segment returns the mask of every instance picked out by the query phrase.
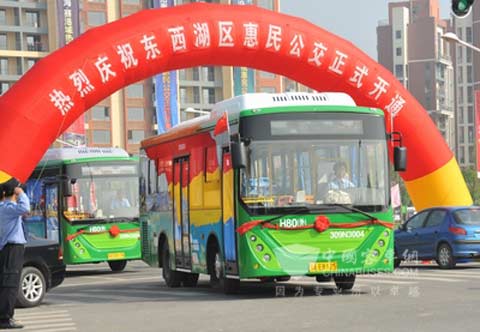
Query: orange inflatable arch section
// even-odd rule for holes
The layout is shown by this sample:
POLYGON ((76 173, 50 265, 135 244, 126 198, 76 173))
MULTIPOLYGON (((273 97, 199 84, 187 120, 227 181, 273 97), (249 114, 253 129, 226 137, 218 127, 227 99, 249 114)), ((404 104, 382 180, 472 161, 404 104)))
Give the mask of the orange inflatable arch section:
POLYGON ((416 208, 420 209, 436 205, 471 205, 472 200, 453 154, 425 110, 392 74, 350 43, 302 19, 273 12, 253 6, 242 6, 196 3, 168 8, 146 10, 88 31, 64 47, 43 58, 0 98, 0 184, 13 176, 22 181, 26 180, 40 159, 54 140, 88 109, 118 90, 135 82, 169 70, 205 65, 246 66, 286 76, 318 91, 343 91, 352 96, 358 105, 374 107, 384 110, 388 128, 403 133, 403 143, 408 149, 408 169, 401 174, 416 208))

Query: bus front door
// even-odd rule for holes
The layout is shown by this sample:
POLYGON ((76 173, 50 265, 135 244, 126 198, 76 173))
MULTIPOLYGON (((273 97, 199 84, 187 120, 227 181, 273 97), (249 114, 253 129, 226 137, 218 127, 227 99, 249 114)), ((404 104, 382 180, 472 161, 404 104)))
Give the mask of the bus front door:
POLYGON ((175 159, 173 165, 174 169, 173 180, 174 186, 173 209, 173 227, 175 254, 175 260, 177 269, 184 269, 191 270, 190 233, 189 202, 189 161, 188 157, 180 157, 182 158, 175 159))
POLYGON ((236 226, 234 208, 234 172, 232 167, 231 154, 226 150, 224 150, 222 164, 222 207, 223 225, 222 229, 223 233, 224 258, 226 275, 238 275, 237 257, 236 234, 236 226))
POLYGON ((59 234, 59 214, 58 205, 59 201, 58 192, 58 182, 50 183, 46 182, 44 190, 45 208, 46 233, 46 237, 50 240, 54 241, 58 243, 60 241, 59 234))

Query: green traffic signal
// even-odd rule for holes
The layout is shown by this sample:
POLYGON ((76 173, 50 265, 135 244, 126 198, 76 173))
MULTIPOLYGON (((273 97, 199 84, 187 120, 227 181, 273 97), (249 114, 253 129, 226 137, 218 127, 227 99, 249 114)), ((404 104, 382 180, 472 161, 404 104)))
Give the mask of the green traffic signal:
POLYGON ((461 17, 467 16, 470 11, 475 0, 452 0, 452 10, 456 16, 461 17))

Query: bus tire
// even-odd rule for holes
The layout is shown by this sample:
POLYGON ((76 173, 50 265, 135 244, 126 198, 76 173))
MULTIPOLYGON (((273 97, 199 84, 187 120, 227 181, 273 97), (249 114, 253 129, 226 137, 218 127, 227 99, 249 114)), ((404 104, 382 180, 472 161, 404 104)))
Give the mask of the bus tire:
POLYGON ((167 241, 163 242, 162 259, 162 275, 164 279, 167 286, 173 288, 180 287, 183 280, 183 276, 181 272, 175 271, 171 269, 170 262, 170 255, 167 241))
POLYGON ((337 275, 333 277, 336 285, 338 289, 342 291, 346 290, 350 290, 353 288, 355 281, 355 274, 344 274, 342 275, 337 275))
POLYGON ((240 280, 238 279, 223 278, 223 290, 225 294, 238 294, 240 287, 240 280))
POLYGON ((332 276, 328 274, 323 274, 321 275, 316 275, 316 281, 320 283, 324 283, 329 282, 332 280, 332 276))
POLYGON ((399 255, 398 250, 397 248, 394 248, 394 258, 393 256, 394 269, 398 268, 402 262, 401 255, 399 255))
POLYGON ((114 261, 108 261, 108 264, 110 268, 113 272, 120 272, 124 270, 127 264, 127 261, 125 260, 118 260, 114 261))
POLYGON ((236 279, 226 278, 224 272, 223 263, 220 252, 216 243, 215 245, 211 246, 208 252, 208 269, 210 276, 210 284, 212 288, 218 288, 223 289, 225 294, 237 294, 239 290, 240 286, 240 280, 236 279))
POLYGON ((184 287, 196 287, 198 283, 199 275, 198 273, 184 273, 183 278, 183 282, 182 282, 184 287))
POLYGON ((277 282, 286 282, 290 281, 291 277, 289 276, 279 276, 281 277, 276 277, 275 280, 277 282))

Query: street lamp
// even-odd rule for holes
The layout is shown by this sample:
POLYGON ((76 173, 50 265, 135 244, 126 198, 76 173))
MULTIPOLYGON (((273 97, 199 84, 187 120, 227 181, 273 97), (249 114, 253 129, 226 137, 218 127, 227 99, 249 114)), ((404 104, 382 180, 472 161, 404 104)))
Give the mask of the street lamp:
POLYGON ((480 53, 480 48, 477 47, 460 39, 459 38, 455 33, 451 32, 447 32, 441 36, 441 38, 447 41, 458 43, 475 51, 479 53, 480 53))
POLYGON ((207 115, 211 113, 207 111, 197 110, 191 107, 187 107, 184 111, 184 112, 189 113, 199 114, 202 115, 207 115))

